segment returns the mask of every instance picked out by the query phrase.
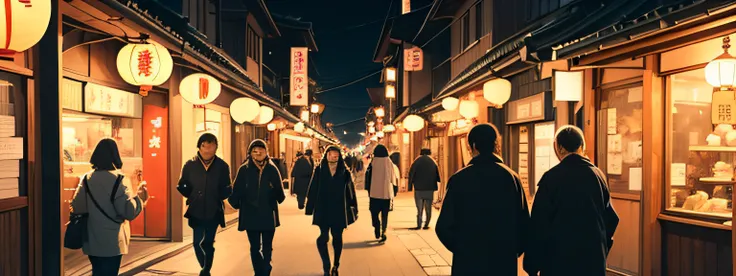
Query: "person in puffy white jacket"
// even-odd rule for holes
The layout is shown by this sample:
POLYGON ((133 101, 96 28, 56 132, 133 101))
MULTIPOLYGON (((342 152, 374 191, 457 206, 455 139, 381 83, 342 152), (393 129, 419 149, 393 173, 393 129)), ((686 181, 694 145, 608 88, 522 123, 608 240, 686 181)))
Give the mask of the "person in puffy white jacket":
POLYGON ((391 201, 395 195, 394 185, 397 181, 394 165, 389 158, 388 150, 385 146, 378 144, 374 150, 373 159, 366 171, 365 178, 365 187, 369 194, 370 199, 369 204, 369 209, 371 213, 375 237, 384 243, 387 238, 385 234, 387 229, 388 217, 391 201))

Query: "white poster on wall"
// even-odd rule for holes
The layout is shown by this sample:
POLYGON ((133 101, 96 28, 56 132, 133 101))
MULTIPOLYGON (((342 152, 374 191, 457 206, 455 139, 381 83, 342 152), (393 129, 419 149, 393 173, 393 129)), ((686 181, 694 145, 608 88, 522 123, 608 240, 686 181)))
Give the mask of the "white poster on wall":
POLYGON ((617 112, 615 108, 611 108, 607 109, 607 133, 610 134, 616 134, 617 132, 617 112))

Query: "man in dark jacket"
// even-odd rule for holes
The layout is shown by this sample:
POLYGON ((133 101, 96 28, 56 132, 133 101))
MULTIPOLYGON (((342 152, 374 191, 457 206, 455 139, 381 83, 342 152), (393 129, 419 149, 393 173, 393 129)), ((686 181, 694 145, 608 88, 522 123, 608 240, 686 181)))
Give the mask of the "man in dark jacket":
POLYGON ((524 192, 522 188, 519 176, 503 163, 500 157, 500 137, 495 126, 488 124, 481 124, 472 128, 468 135, 468 147, 474 156, 469 165, 452 176, 448 183, 448 188, 436 227, 436 232, 439 239, 453 254, 452 275, 458 276, 471 275, 517 275, 517 259, 524 251, 524 237, 529 221, 529 212, 524 192))
POLYGON ((292 184, 291 193, 297 196, 298 205, 299 209, 304 209, 307 192, 312 175, 314 170, 313 163, 311 159, 312 151, 308 149, 304 155, 297 159, 293 168, 291 175, 293 179, 292 184))
POLYGON ((274 164, 276 164, 283 182, 283 186, 285 189, 289 189, 288 174, 286 163, 285 154, 286 153, 282 152, 279 157, 278 159, 274 158, 274 164))
POLYGON ((524 268, 531 276, 539 273, 544 276, 574 275, 606 276, 606 259, 613 242, 612 238, 617 227, 619 220, 611 204, 605 175, 584 156, 585 145, 582 130, 573 126, 563 126, 557 132, 554 144, 555 151, 561 162, 543 175, 539 183, 533 206, 528 249, 524 258, 524 268))
POLYGON ((431 150, 424 147, 420 152, 420 156, 415 160, 410 169, 408 181, 408 190, 416 189, 414 194, 417 210, 417 225, 416 229, 420 229, 422 226, 422 216, 423 210, 426 210, 426 219, 424 225, 424 229, 429 229, 429 224, 431 219, 432 209, 432 205, 434 198, 434 192, 438 190, 438 183, 440 180, 439 170, 437 164, 430 156, 431 150))
POLYGON ((227 163, 215 155, 218 145, 217 139, 213 134, 205 133, 199 139, 197 145, 199 150, 196 156, 185 163, 182 170, 177 189, 186 199, 186 204, 189 206, 184 216, 189 220, 189 226, 193 228, 193 243, 196 257, 202 269, 199 275, 209 275, 214 257, 214 243, 218 225, 225 228, 224 208, 223 200, 230 196, 232 191, 229 167, 227 163))
POLYGON ((270 275, 272 268, 271 262, 273 249, 272 245, 276 227, 280 226, 278 205, 284 201, 285 197, 279 172, 276 166, 268 156, 266 142, 258 139, 251 142, 248 150, 249 154, 247 160, 239 169, 234 181, 233 194, 227 201, 236 209, 240 209, 238 230, 247 232, 250 245, 250 253, 255 276, 270 275))

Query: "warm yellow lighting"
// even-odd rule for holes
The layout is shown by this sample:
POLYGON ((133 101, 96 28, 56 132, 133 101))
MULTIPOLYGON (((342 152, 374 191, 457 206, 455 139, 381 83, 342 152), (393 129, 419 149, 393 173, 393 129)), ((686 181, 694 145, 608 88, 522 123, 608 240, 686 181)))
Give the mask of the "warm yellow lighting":
POLYGON ((370 121, 366 124, 369 126, 374 126, 375 124, 375 122, 371 121, 370 121))
POLYGON ((303 121, 308 122, 310 117, 310 112, 307 110, 302 110, 300 114, 300 119, 303 121))
POLYGON ((385 88, 386 91, 385 96, 388 99, 392 99, 396 97, 395 85, 388 84, 385 88))
POLYGON ((3 30, 0 36, 2 42, 0 48, 0 54, 13 54, 16 52, 22 52, 37 44, 44 34, 49 24, 51 13, 51 1, 47 0, 41 1, 24 1, 5 1, 4 11, 0 21, 0 30, 3 30))
POLYGON ((254 124, 260 125, 267 124, 272 121, 272 120, 274 116, 274 110, 271 108, 267 106, 260 106, 260 111, 258 115, 253 121, 254 124))
POLYGON ((461 119, 456 122, 456 128, 465 128, 467 125, 467 120, 463 119, 461 119))
POLYGON ((465 100, 460 102, 459 107, 459 111, 460 115, 467 119, 471 119, 477 117, 479 113, 479 107, 477 102, 475 101, 471 101, 465 100))
POLYGON ((454 97, 448 97, 442 100, 442 106, 445 110, 452 111, 456 109, 457 109, 459 103, 459 99, 458 99, 454 97))
POLYGON ((218 97, 221 92, 221 83, 215 78, 209 75, 200 73, 194 73, 181 80, 179 87, 179 94, 188 102, 195 105, 204 105, 213 102, 218 97))
POLYGON ((304 131, 305 127, 304 123, 300 122, 299 122, 294 125, 294 131, 299 132, 300 132, 300 133, 304 131))
POLYGON ((376 132, 376 128, 374 126, 370 126, 372 127, 369 127, 369 133, 374 133, 376 132))
POLYGON ((275 131, 276 129, 276 124, 272 123, 271 123, 267 125, 267 130, 270 131, 275 131))
POLYGON ((374 136, 373 136, 369 139, 372 141, 378 142, 376 141, 378 141, 378 137, 374 136))
POLYGON ((169 78, 173 70, 173 60, 168 50, 160 44, 149 40, 148 43, 138 44, 129 44, 123 47, 119 52, 117 58, 117 69, 122 79, 128 83, 137 86, 157 86, 166 82, 169 78))
POLYGON ((397 76, 396 72, 396 68, 391 67, 387 67, 386 69, 385 67, 386 81, 391 82, 396 82, 396 78, 397 76))
POLYGON ((404 144, 409 144, 410 142, 410 133, 403 133, 402 135, 402 139, 404 144))
POLYGON ((507 80, 499 78, 486 82, 483 86, 483 95, 486 100, 490 103, 494 105, 501 106, 505 104, 510 99, 511 93, 511 83, 507 80))
POLYGON ((379 118, 381 118, 385 116, 385 109, 383 107, 379 107, 375 109, 375 115, 379 118))
POLYGON ((311 105, 311 113, 319 113, 320 108, 318 104, 317 105, 316 103, 311 105))
POLYGON ((389 124, 384 126, 383 125, 382 131, 387 133, 395 131, 395 127, 393 125, 389 124))
POLYGON ((424 126, 425 122, 424 119, 416 115, 409 115, 404 119, 403 124, 406 130, 413 132, 421 130, 424 126))
POLYGON ((250 98, 245 97, 241 97, 233 101, 230 106, 230 114, 233 120, 238 123, 241 124, 245 122, 249 122, 255 119, 259 115, 260 111, 260 107, 258 102, 250 98))
POLYGON ((383 138, 385 135, 386 134, 382 131, 380 131, 376 133, 376 137, 381 138, 383 138))
POLYGON ((705 77, 707 82, 712 86, 717 88, 726 87, 724 88, 733 87, 736 82, 736 59, 728 53, 730 38, 726 36, 723 40, 723 47, 724 53, 709 62, 705 68, 705 77))

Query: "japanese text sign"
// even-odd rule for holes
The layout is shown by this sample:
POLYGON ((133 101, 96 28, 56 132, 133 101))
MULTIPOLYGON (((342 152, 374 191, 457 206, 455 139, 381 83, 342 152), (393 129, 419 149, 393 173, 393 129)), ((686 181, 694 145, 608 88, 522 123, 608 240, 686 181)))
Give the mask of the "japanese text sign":
POLYGON ((309 84, 307 72, 308 72, 308 49, 304 47, 291 47, 290 70, 291 70, 290 79, 290 106, 308 106, 308 88, 309 84))
POLYGON ((736 117, 734 113, 736 110, 736 99, 733 91, 719 91, 713 93, 712 106, 712 110, 711 115, 713 124, 736 124, 736 117))
POLYGON ((423 70, 423 52, 421 48, 417 47, 412 47, 412 48, 404 50, 405 67, 404 68, 405 71, 419 71, 423 70))

